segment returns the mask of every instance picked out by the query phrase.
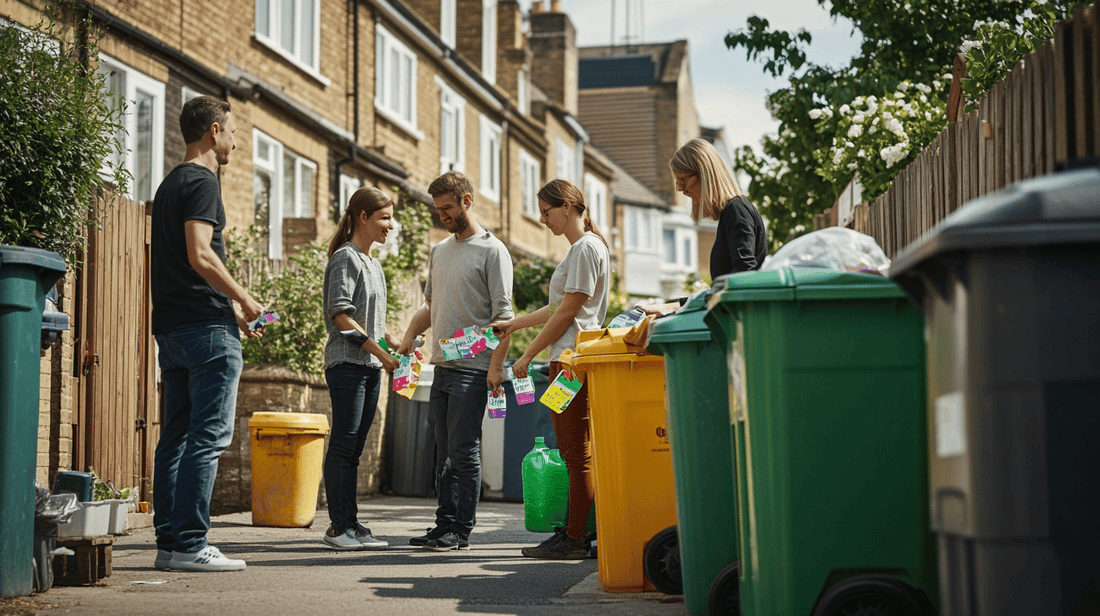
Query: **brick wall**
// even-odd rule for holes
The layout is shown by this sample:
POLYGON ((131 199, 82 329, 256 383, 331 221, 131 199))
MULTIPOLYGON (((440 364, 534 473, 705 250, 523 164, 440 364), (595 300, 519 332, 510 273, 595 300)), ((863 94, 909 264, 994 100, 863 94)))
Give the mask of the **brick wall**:
POLYGON ((568 15, 561 13, 539 13, 530 15, 531 29, 528 37, 533 56, 532 79, 549 97, 575 116, 578 112, 578 88, 579 60, 576 42, 576 31, 568 15))
POLYGON ((73 440, 72 424, 74 412, 74 399, 76 379, 73 375, 74 363, 74 340, 72 327, 75 322, 73 291, 75 287, 75 275, 70 272, 58 283, 59 303, 57 309, 66 313, 70 320, 70 328, 40 353, 40 378, 38 435, 36 465, 36 478, 42 485, 50 487, 57 471, 72 468, 73 440))

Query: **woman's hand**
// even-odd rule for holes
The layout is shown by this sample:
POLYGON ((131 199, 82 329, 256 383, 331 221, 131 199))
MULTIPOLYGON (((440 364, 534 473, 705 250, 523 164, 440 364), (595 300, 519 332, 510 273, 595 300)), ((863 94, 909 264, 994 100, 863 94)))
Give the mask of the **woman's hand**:
POLYGON ((646 315, 650 315, 656 317, 660 317, 670 313, 674 312, 680 308, 680 304, 677 302, 669 302, 669 303, 638 306, 646 315))
POLYGON ((524 355, 512 365, 513 374, 515 378, 526 378, 528 375, 529 365, 531 360, 524 355))
POLYGON ((490 327, 494 330, 498 338, 503 338, 512 334, 519 327, 516 327, 516 319, 497 321, 490 323, 490 327))
POLYGON ((385 353, 379 359, 381 362, 384 369, 388 372, 393 372, 396 368, 400 366, 400 362, 395 356, 385 353))

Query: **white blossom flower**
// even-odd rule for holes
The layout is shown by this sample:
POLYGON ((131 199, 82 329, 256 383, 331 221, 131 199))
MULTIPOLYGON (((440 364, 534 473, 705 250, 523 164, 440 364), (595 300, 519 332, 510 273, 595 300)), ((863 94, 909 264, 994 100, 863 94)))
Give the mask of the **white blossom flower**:
POLYGON ((865 119, 865 115, 862 113, 858 113, 853 116, 853 123, 857 124, 861 124, 865 119))
POLYGON ((895 98, 898 99, 904 98, 904 93, 900 92, 895 92, 894 95, 895 98))
POLYGON ((882 114, 882 118, 885 120, 890 120, 894 118, 894 115, 890 112, 887 111, 882 114))
POLYGON ((863 129, 862 125, 858 124, 853 124, 849 129, 847 135, 850 138, 857 138, 861 136, 863 129))
POLYGON ((856 170, 857 166, 856 162, 852 161, 854 162, 850 162, 847 166, 848 171, 852 171, 856 170))
POLYGON ((871 123, 872 126, 876 126, 879 123, 880 119, 879 117, 874 117, 871 123))
POLYGON ((925 113, 925 117, 927 121, 931 121, 932 120, 932 116, 930 112, 926 111, 925 113))
POLYGON ((812 120, 816 120, 820 118, 823 112, 819 109, 813 109, 809 111, 809 116, 812 120))
POLYGON ((861 158, 861 159, 866 157, 866 155, 865 150, 861 148, 857 153, 857 157, 861 158))
POLYGON ((927 97, 926 96, 922 94, 919 99, 922 103, 927 103, 928 101, 927 97))
POLYGON ((839 112, 842 115, 846 115, 850 112, 850 108, 849 105, 845 104, 840 107, 839 112))
POLYGON ((960 53, 967 54, 970 50, 981 47, 981 43, 979 41, 969 40, 964 40, 960 47, 960 53))
POLYGON ((891 118, 884 123, 884 128, 898 136, 904 138, 906 137, 905 131, 900 121, 895 118, 891 118))

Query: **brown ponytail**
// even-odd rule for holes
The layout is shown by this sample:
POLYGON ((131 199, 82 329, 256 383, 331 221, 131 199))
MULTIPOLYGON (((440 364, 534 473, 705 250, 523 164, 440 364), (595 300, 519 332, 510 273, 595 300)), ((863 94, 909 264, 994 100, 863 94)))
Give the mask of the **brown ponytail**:
POLYGON ((590 213, 584 202, 583 194, 576 186, 567 180, 556 179, 549 182, 538 191, 536 197, 555 207, 566 205, 573 207, 582 218, 585 231, 595 233, 605 245, 609 247, 607 240, 592 221, 590 213))
POLYGON ((366 212, 369 216, 375 212, 393 204, 391 199, 379 189, 374 187, 362 187, 351 196, 346 210, 339 223, 336 231, 329 243, 328 254, 330 258, 342 245, 351 240, 356 228, 356 222, 360 212, 366 212))

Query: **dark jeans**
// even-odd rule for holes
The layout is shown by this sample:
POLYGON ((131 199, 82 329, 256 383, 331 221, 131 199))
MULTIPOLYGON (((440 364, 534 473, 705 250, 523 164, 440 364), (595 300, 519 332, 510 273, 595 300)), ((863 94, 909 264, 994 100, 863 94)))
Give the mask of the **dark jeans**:
MULTIPOLYGON (((571 538, 579 540, 585 538, 587 521, 594 501, 590 436, 590 417, 589 413, 587 383, 585 383, 566 409, 561 413, 551 413, 556 438, 561 456, 566 465, 569 482, 566 532, 571 538)), ((551 362, 549 377, 551 383, 561 371, 563 367, 560 362, 551 362)))
POLYGON ((357 520, 357 471, 368 434, 376 412, 382 378, 380 369, 352 363, 339 363, 325 370, 325 377, 329 389, 332 411, 332 426, 323 470, 330 522, 338 533, 353 527, 357 520))
POLYGON ((158 549, 192 553, 204 548, 210 524, 209 508, 220 455, 230 444, 233 433, 238 382, 243 365, 238 326, 231 322, 208 322, 186 325, 164 334, 156 335, 164 393, 164 403, 160 437, 155 453, 153 486, 154 524, 158 549))
POLYGON ((436 525, 468 539, 476 521, 476 509, 480 494, 481 478, 480 444, 482 433, 482 422, 487 402, 487 372, 436 367, 430 397, 430 412, 434 422, 437 468, 436 486, 438 498, 436 525))

